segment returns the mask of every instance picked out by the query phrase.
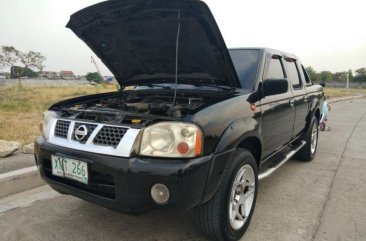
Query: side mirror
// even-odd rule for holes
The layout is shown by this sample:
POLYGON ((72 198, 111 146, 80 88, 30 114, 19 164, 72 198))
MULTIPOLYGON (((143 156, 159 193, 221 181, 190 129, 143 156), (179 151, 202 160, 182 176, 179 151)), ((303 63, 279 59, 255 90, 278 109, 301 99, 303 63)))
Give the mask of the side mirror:
POLYGON ((270 78, 272 79, 267 79, 263 81, 263 94, 264 96, 268 96, 282 94, 287 92, 289 87, 288 80, 284 78, 276 79, 274 79, 270 78))
POLYGON ((323 81, 319 83, 321 84, 319 85, 321 85, 324 89, 326 85, 324 81, 323 81))

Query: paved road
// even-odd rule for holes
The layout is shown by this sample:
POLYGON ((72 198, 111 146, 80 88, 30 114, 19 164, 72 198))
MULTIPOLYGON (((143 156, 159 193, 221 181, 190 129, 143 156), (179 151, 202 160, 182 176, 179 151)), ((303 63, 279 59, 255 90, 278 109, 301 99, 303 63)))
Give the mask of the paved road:
MULTIPOLYGON (((270 177, 260 183, 258 201, 252 223, 243 240, 279 240, 283 241, 312 240, 366 240, 366 99, 335 103, 330 114, 329 123, 332 131, 320 133, 320 143, 316 159, 309 164, 291 160, 270 177)), ((195 225, 192 212, 164 211, 153 211, 143 216, 129 216, 102 208, 70 196, 57 195, 46 186, 0 200, 0 240, 9 240, 18 238, 18 240, 92 240, 206 240, 199 232, 195 225)))
POLYGON ((4 158, 0 158, 0 174, 20 169, 33 166, 35 165, 34 156, 33 154, 24 154, 20 151, 19 151, 8 157, 4 158))

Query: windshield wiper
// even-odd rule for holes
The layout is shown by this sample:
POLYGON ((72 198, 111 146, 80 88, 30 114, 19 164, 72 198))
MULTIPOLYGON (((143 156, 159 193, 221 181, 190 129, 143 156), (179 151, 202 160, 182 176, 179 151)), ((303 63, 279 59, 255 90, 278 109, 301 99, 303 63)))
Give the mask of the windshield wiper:
POLYGON ((152 83, 148 83, 146 84, 136 85, 136 87, 146 86, 151 88, 155 87, 159 87, 165 89, 172 89, 171 86, 167 85, 156 84, 152 83))
POLYGON ((146 86, 151 87, 159 87, 165 89, 172 89, 170 86, 166 85, 157 84, 149 83, 150 84, 146 84, 146 86))
POLYGON ((225 86, 210 84, 198 83, 200 84, 195 84, 195 86, 202 87, 211 87, 216 88, 227 91, 234 91, 235 88, 229 86, 225 86))

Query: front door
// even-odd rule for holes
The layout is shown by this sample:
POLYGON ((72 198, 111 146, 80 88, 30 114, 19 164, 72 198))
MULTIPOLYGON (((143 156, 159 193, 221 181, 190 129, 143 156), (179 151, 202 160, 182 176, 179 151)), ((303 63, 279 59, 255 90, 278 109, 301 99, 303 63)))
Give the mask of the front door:
MULTIPOLYGON (((272 96, 268 96, 261 100, 262 122, 263 152, 264 158, 268 157, 272 153, 286 144, 291 140, 293 134, 293 130, 295 115, 294 102, 293 95, 290 87, 287 93, 272 96)), ((285 78, 283 63, 283 57, 279 55, 271 55, 266 62, 265 74, 263 79, 276 78, 285 78)))

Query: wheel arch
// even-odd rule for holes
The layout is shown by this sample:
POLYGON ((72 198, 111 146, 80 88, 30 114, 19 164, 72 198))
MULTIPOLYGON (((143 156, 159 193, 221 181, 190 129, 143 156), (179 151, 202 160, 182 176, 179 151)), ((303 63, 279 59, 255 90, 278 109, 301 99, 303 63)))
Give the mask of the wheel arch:
POLYGON ((225 129, 214 151, 214 155, 215 154, 221 153, 238 147, 244 141, 249 138, 254 138, 260 144, 262 143, 261 139, 260 130, 260 126, 258 120, 253 118, 242 118, 234 121, 225 129))
POLYGON ((314 115, 317 119, 317 120, 319 124, 321 117, 319 108, 317 108, 314 115))
POLYGON ((261 161, 262 155, 262 146, 261 139, 256 135, 252 132, 248 132, 243 135, 240 139, 235 142, 236 146, 231 149, 218 154, 214 155, 212 163, 210 172, 207 178, 207 182, 201 204, 206 202, 210 200, 214 195, 217 191, 222 180, 222 176, 225 170, 228 166, 229 162, 232 158, 233 154, 237 151, 238 148, 242 148, 248 151, 253 155, 257 165, 258 169, 259 169, 261 161))
POLYGON ((249 137, 245 137, 245 139, 241 141, 237 147, 245 149, 249 151, 254 157, 256 161, 258 167, 260 166, 262 155, 262 144, 260 140, 257 136, 247 136, 249 137))
POLYGON ((320 109, 318 108, 314 108, 313 110, 309 112, 307 119, 306 124, 304 131, 305 134, 306 132, 310 126, 311 122, 314 116, 316 118, 318 125, 319 123, 321 118, 320 109))
POLYGON ((258 122, 254 119, 242 119, 233 122, 225 131, 220 140, 215 150, 211 166, 211 170, 208 176, 204 195, 201 203, 204 203, 211 199, 216 192, 222 180, 222 175, 233 155, 238 148, 243 148, 249 151, 254 157, 259 168, 262 156, 262 140, 260 135, 260 131, 258 122))
POLYGON ((306 132, 308 129, 311 123, 313 117, 315 117, 316 118, 318 123, 320 122, 321 116, 321 110, 320 112, 323 103, 322 102, 321 97, 320 97, 316 96, 318 97, 313 98, 311 102, 310 103, 309 108, 309 112, 307 118, 306 125, 304 131, 306 132))

